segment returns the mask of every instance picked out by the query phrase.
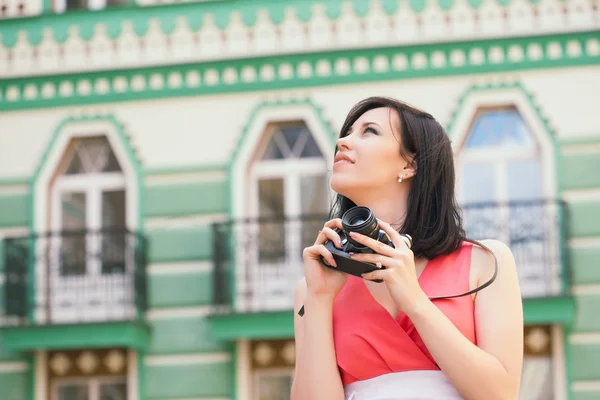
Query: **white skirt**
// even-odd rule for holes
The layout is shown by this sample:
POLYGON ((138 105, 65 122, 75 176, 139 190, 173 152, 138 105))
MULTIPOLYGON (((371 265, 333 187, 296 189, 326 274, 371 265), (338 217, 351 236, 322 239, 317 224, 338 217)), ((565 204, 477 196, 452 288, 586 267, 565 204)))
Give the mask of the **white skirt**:
POLYGON ((420 370, 385 374, 368 380, 354 382, 344 387, 345 397, 346 400, 464 400, 441 371, 427 370, 422 371, 420 370))

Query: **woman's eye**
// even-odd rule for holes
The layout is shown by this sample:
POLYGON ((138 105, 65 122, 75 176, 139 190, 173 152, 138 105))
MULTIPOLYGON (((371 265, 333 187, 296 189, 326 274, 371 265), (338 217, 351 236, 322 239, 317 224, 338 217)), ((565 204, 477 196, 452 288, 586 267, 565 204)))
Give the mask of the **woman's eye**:
POLYGON ((364 133, 371 133, 377 135, 378 135, 378 132, 373 128, 369 127, 365 129, 364 133))

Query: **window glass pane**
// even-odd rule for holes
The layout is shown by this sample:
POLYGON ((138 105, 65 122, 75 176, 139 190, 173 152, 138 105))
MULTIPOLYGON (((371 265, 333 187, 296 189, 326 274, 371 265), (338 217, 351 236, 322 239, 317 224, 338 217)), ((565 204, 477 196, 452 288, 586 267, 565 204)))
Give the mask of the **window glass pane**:
POLYGON ((82 275, 86 273, 86 230, 87 226, 86 221, 86 207, 87 201, 85 193, 68 192, 61 194, 62 236, 61 242, 60 267, 61 275, 82 275))
POLYGON ((534 148, 535 142, 524 121, 519 113, 515 110, 494 110, 481 113, 476 119, 465 146, 467 148, 511 147, 528 148, 534 148))
POLYGON ((89 390, 87 384, 83 383, 79 384, 63 384, 58 387, 57 394, 58 400, 89 400, 89 390))
POLYGON ((271 137, 260 159, 265 160, 270 160, 292 158, 299 158, 322 157, 322 154, 313 136, 305 125, 285 125, 278 127, 271 137))
POLYGON ((304 126, 287 126, 282 128, 281 128, 280 132, 292 154, 298 154, 297 151, 296 146, 298 143, 301 147, 306 140, 305 135, 310 135, 304 126))
POLYGON ((328 213, 329 195, 328 184, 326 175, 316 175, 314 176, 307 176, 301 177, 300 183, 301 183, 300 193, 301 197, 300 201, 301 207, 301 229, 302 241, 300 245, 298 257, 301 257, 301 253, 304 248, 313 244, 317 233, 326 220, 324 216, 328 213))
POLYGON ((275 179, 261 179, 259 182, 259 215, 261 219, 259 223, 259 237, 260 257, 261 261, 275 261, 285 258, 285 241, 286 231, 283 217, 285 212, 284 197, 284 181, 280 178, 275 179))
POLYGON ((105 383, 100 385, 100 396, 99 400, 127 400, 127 388, 126 383, 105 383))
POLYGON ((65 158, 70 160, 66 169, 66 174, 79 174, 88 173, 111 172, 117 172, 121 170, 115 155, 106 137, 92 137, 80 139, 75 139, 72 144, 68 149, 65 158))
POLYGON ((87 1, 85 0, 67 0, 66 2, 66 6, 67 10, 80 9, 88 8, 87 7, 87 1))
POLYGON ((473 203, 493 201, 496 199, 496 181, 494 171, 495 165, 490 163, 465 163, 463 170, 463 196, 465 204, 473 203))
POLYGON ((329 193, 326 175, 315 175, 313 176, 305 176, 301 177, 300 182, 301 186, 300 190, 301 198, 301 214, 320 214, 328 211, 328 207, 329 193))
POLYGON ((107 0, 107 7, 117 6, 121 6, 129 4, 129 0, 107 0))
POLYGON ((290 396, 292 381, 292 377, 289 375, 283 375, 281 376, 260 376, 258 384, 258 400, 289 400, 290 396))
POLYGON ((126 223, 125 215, 126 201, 126 195, 124 190, 117 190, 115 191, 106 191, 102 193, 102 224, 103 228, 125 227, 126 223))
POLYGON ((301 158, 306 158, 317 157, 322 158, 323 156, 313 136, 314 135, 309 135, 300 155, 301 158))
POLYGON ((267 145, 266 149, 265 149, 261 158, 263 160, 270 160, 283 159, 284 155, 279 146, 275 141, 271 139, 267 145))
POLYGON ((274 179, 261 179, 259 182, 259 213, 261 217, 265 217, 284 216, 284 181, 280 178, 276 178, 274 179))
POLYGON ((554 387, 552 373, 552 356, 538 356, 526 355, 524 358, 522 373, 519 400, 550 400, 554 399, 554 387))
POLYGON ((508 194, 510 200, 522 200, 541 199, 543 194, 542 189, 542 171, 540 161, 536 160, 516 160, 508 163, 508 194))
POLYGON ((126 194, 124 190, 102 192, 102 274, 119 272, 123 273, 125 270, 126 235, 124 230, 126 225, 125 214, 126 194))

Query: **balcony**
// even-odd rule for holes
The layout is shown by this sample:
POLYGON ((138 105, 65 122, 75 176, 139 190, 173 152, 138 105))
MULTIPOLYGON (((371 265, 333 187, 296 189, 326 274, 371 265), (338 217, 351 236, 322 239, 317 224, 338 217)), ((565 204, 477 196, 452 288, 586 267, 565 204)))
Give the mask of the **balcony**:
MULTIPOLYGON (((303 276, 302 249, 313 242, 318 231, 327 217, 320 215, 281 219, 248 219, 217 224, 213 225, 214 257, 213 300, 219 312, 212 316, 214 334, 224 339, 236 337, 277 337, 293 334, 293 295, 295 282, 303 276)), ((462 207, 467 237, 474 239, 494 238, 502 241, 510 247, 515 258, 523 298, 526 323, 565 323, 571 321, 573 310, 572 300, 568 294, 569 278, 565 232, 566 220, 564 204, 556 201, 524 201, 502 204, 475 204, 462 207)))
POLYGON ((95 232, 90 231, 64 232, 22 237, 4 238, 4 276, 5 286, 3 313, 0 317, 0 325, 6 346, 16 350, 28 350, 36 347, 47 348, 92 347, 115 345, 130 347, 146 346, 147 331, 144 320, 147 303, 146 274, 147 240, 139 234, 122 229, 109 229, 95 232))

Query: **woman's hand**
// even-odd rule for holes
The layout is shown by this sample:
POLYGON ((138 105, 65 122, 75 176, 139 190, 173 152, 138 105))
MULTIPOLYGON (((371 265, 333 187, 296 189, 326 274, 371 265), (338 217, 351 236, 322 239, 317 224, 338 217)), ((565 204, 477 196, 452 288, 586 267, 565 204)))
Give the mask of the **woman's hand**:
POLYGON ((332 253, 323 245, 327 240, 331 240, 337 248, 342 248, 340 237, 334 228, 342 229, 341 219, 337 218, 326 222, 316 239, 314 245, 304 249, 303 254, 304 267, 307 290, 307 294, 314 295, 326 295, 334 297, 340 292, 347 280, 347 274, 335 271, 323 266, 319 256, 321 256, 332 266, 336 266, 332 253))
POLYGON ((420 287, 416 273, 414 255, 408 245, 408 238, 404 238, 387 223, 378 219, 380 228, 384 230, 390 238, 395 247, 395 249, 381 242, 366 236, 352 232, 351 235, 354 240, 374 250, 375 254, 360 253, 351 255, 351 258, 357 261, 381 265, 381 269, 363 274, 363 278, 369 280, 379 279, 383 280, 391 296, 400 309, 405 313, 423 299, 428 297, 420 287))

